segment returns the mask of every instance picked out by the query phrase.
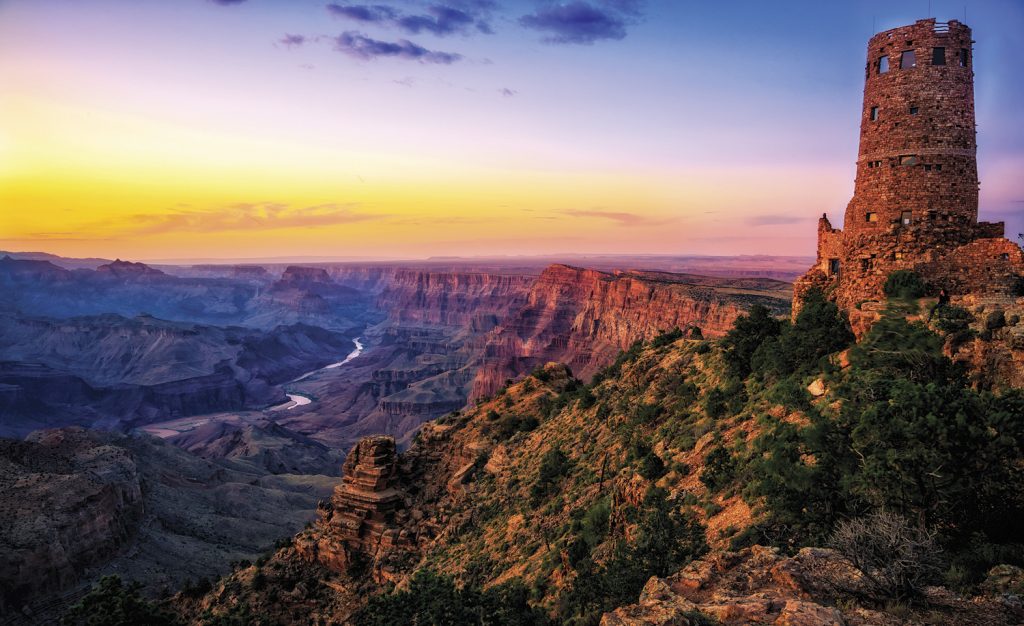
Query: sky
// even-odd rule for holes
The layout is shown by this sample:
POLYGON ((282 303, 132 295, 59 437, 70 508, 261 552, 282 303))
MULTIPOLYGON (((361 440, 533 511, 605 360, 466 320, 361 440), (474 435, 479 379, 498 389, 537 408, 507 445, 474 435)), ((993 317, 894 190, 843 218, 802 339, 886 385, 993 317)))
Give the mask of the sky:
POLYGON ((838 225, 853 189, 866 41, 873 33, 928 17, 964 20, 974 29, 982 220, 1005 221, 1011 240, 1024 230, 1024 3, 1019 0, 809 1, 545 0, 0 0, 0 249, 147 260, 280 257, 417 258, 433 256, 599 254, 815 255, 816 218, 826 211, 838 225))

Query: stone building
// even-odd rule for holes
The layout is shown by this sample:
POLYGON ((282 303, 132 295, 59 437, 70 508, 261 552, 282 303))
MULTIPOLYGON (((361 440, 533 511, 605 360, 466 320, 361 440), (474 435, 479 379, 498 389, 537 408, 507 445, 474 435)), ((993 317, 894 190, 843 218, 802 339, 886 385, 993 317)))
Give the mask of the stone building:
POLYGON ((1020 247, 1004 237, 1004 223, 978 222, 978 186, 973 80, 973 54, 971 29, 957 21, 944 22, 928 19, 877 34, 869 40, 865 70, 865 85, 854 195, 847 207, 842 230, 833 227, 824 214, 818 223, 817 263, 795 284, 795 315, 802 295, 811 287, 820 287, 846 311, 857 307, 863 302, 883 299, 884 280, 895 270, 913 270, 923 277, 935 293, 944 288, 951 296, 981 293, 1006 294, 1015 289, 1024 270, 1024 256, 1020 247))

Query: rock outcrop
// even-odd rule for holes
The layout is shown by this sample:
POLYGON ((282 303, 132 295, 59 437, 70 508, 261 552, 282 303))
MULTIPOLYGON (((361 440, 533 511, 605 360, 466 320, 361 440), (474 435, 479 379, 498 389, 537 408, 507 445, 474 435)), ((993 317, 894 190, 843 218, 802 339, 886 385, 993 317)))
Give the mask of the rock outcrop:
POLYGON ((314 517, 316 500, 327 495, 337 479, 326 476, 275 476, 253 463, 236 460, 205 460, 153 437, 121 435, 75 428, 40 431, 22 441, 0 440, 0 622, 19 625, 55 623, 62 607, 80 596, 93 580, 109 573, 141 582, 152 595, 164 588, 180 588, 187 581, 224 574, 233 560, 254 558, 281 537, 293 534, 314 517))
POLYGON ((143 263, 137 262, 122 261, 118 259, 110 263, 98 266, 95 271, 98 275, 107 276, 120 279, 136 279, 160 277, 168 276, 165 272, 151 267, 143 263))
POLYGON ((397 450, 394 438, 383 436, 364 438, 353 448, 344 462, 342 482, 336 487, 330 502, 320 501, 315 533, 301 536, 295 545, 299 553, 309 560, 316 560, 335 571, 343 571, 357 558, 371 562, 379 556, 403 547, 411 547, 408 532, 400 526, 408 519, 402 492, 398 489, 397 466, 397 450))
POLYGON ((140 480, 134 459, 128 450, 93 440, 82 431, 42 431, 21 442, 0 439, 0 529, 0 610, 18 608, 31 597, 64 589, 74 583, 86 568, 109 558, 128 540, 144 510, 140 480))
POLYGON ((898 623, 891 614, 840 602, 842 589, 853 590, 859 587, 861 574, 835 551, 817 548, 803 548, 794 557, 785 557, 776 549, 757 545, 735 552, 721 552, 693 562, 678 572, 664 578, 652 577, 643 588, 638 603, 618 608, 602 617, 601 626, 680 626, 704 624, 709 616, 722 626, 757 624, 780 626, 886 626, 893 624, 1010 624, 1021 615, 1013 604, 984 598, 965 599, 940 588, 928 588, 923 603, 942 607, 942 611, 909 611, 898 623))
POLYGON ((608 273, 562 265, 553 265, 545 270, 534 284, 523 306, 500 324, 487 338, 471 394, 471 399, 492 395, 508 378, 513 378, 549 361, 565 363, 582 379, 587 380, 636 340, 649 339, 661 332, 673 329, 700 328, 706 337, 719 336, 731 328, 733 321, 754 303, 764 304, 776 312, 787 311, 789 294, 786 283, 769 279, 732 279, 650 272, 608 273))

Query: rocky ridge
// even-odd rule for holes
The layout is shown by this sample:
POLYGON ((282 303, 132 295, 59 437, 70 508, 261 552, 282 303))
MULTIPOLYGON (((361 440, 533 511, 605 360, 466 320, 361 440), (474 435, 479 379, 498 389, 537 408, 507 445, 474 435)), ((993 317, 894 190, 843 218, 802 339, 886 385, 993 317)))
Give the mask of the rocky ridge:
POLYGON ((705 337, 717 337, 727 331, 737 317, 754 304, 760 303, 777 312, 788 311, 789 290, 785 283, 768 279, 730 279, 661 272, 641 272, 609 273, 555 264, 546 269, 533 285, 524 306, 504 320, 488 335, 470 396, 472 400, 492 394, 508 379, 516 377, 550 361, 565 363, 584 381, 636 341, 650 338, 666 330, 699 328, 705 337))

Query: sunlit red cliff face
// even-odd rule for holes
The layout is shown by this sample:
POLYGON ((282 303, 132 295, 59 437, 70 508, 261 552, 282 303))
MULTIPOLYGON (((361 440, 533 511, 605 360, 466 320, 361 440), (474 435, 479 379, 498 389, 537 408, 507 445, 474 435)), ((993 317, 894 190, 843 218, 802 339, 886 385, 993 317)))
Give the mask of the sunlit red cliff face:
POLYGON ((659 333, 673 329, 699 328, 708 337, 721 336, 731 327, 735 319, 754 303, 761 303, 776 311, 784 311, 788 306, 787 283, 768 279, 732 279, 654 272, 609 273, 561 265, 553 265, 545 270, 534 284, 524 306, 504 320, 488 336, 479 360, 470 399, 492 395, 506 381, 550 361, 568 364, 575 375, 587 380, 638 339, 649 339, 659 333))

